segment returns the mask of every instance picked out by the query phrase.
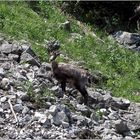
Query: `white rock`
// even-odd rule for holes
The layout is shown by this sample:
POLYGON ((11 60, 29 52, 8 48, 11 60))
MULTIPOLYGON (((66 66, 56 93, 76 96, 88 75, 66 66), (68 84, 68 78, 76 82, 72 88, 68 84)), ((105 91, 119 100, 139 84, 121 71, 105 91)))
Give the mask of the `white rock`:
POLYGON ((4 76, 5 74, 5 72, 3 68, 0 68, 0 76, 4 76))
POLYGON ((0 97, 0 102, 2 102, 2 103, 6 101, 7 99, 5 96, 1 98, 0 97))
POLYGON ((68 128, 69 127, 69 123, 68 122, 64 122, 63 120, 62 124, 63 128, 68 128))
POLYGON ((51 107, 50 105, 49 111, 51 115, 55 115, 58 111, 58 107, 56 105, 52 105, 51 107))
POLYGON ((42 120, 42 122, 46 121, 47 116, 41 112, 35 112, 34 116, 37 120, 41 122, 42 120))

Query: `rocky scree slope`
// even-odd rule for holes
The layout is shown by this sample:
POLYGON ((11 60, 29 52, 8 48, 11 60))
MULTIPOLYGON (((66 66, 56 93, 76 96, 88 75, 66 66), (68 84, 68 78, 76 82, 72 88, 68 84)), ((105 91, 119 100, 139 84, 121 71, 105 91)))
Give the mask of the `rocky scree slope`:
POLYGON ((1 36, 0 39, 0 137, 4 138, 17 139, 56 139, 60 138, 67 139, 73 138, 74 139, 78 138, 83 139, 95 138, 110 139, 135 139, 140 138, 139 132, 140 130, 140 104, 131 102, 125 99, 112 97, 111 93, 107 91, 101 89, 87 88, 89 94, 90 106, 86 106, 83 104, 81 104, 81 95, 75 90, 67 86, 67 92, 64 96, 56 80, 50 76, 51 74, 50 64, 45 62, 41 63, 36 55, 33 51, 30 46, 27 42, 20 42, 8 40, 1 36))

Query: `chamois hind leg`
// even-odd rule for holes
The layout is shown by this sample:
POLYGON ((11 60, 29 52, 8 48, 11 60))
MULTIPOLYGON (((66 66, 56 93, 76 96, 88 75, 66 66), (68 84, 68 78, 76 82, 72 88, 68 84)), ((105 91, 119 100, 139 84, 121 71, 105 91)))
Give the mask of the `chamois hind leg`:
POLYGON ((88 100, 88 93, 85 87, 86 86, 84 86, 81 84, 75 84, 76 89, 81 93, 84 98, 84 104, 86 104, 87 106, 88 100))

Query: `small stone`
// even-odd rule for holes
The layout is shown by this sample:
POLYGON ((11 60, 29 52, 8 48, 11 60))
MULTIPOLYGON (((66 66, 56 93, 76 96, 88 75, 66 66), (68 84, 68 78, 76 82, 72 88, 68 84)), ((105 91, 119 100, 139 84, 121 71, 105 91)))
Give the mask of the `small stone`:
POLYGON ((90 116, 92 112, 84 105, 77 104, 77 106, 76 106, 78 111, 79 111, 84 115, 87 117, 91 117, 90 116))
POLYGON ((20 72, 16 72, 13 74, 14 78, 18 79, 17 80, 22 82, 27 80, 27 78, 19 73, 20 72))
POLYGON ((103 128, 111 129, 112 125, 110 120, 106 120, 103 125, 105 127, 103 128))
POLYGON ((10 87, 9 88, 10 80, 7 78, 3 78, 1 82, 1 87, 4 89, 9 89, 10 87))
POLYGON ((62 123, 62 121, 67 122, 69 121, 67 116, 66 115, 62 110, 61 112, 57 112, 53 117, 53 124, 57 125, 55 126, 60 126, 62 123))
POLYGON ((52 106, 51 102, 46 102, 45 104, 45 108, 48 109, 52 106))
POLYGON ((8 62, 6 62, 2 64, 1 67, 5 70, 10 70, 11 66, 12 65, 8 62))
MULTIPOLYGON (((43 120, 45 119, 46 120, 46 115, 42 113, 44 112, 35 112, 34 116, 36 120, 41 121, 43 118, 43 120)), ((46 121, 43 121, 43 123, 44 122, 46 121)))
POLYGON ((0 76, 3 77, 5 76, 5 72, 3 68, 0 68, 0 76))
POLYGON ((10 60, 18 61, 19 57, 19 55, 13 54, 9 54, 8 57, 10 60))
POLYGON ((16 103, 18 104, 22 104, 22 100, 21 99, 17 99, 16 103))
POLYGON ((31 98, 27 95, 21 95, 20 99, 23 101, 29 101, 30 99, 31 98))
POLYGON ((2 103, 6 101, 7 99, 5 96, 1 98, 0 97, 0 102, 2 102, 2 103))
POLYGON ((34 72, 32 71, 33 72, 28 72, 26 75, 29 81, 32 82, 33 82, 34 78, 34 72))
POLYGON ((19 113, 19 112, 23 110, 23 108, 22 104, 15 104, 13 107, 14 111, 19 113))
POLYGON ((63 120, 62 124, 63 128, 68 128, 69 127, 69 123, 68 122, 64 122, 63 120))
POLYGON ((108 115, 109 119, 114 120, 118 120, 120 118, 118 113, 114 111, 113 111, 108 115))
POLYGON ((136 140, 134 138, 130 136, 127 136, 123 139, 126 140, 136 140))
POLYGON ((49 136, 47 132, 43 133, 43 134, 42 138, 45 139, 49 139, 49 136))
POLYGON ((23 107, 22 114, 26 114, 30 111, 28 107, 24 106, 23 107))
POLYGON ((122 134, 122 133, 130 131, 127 125, 124 121, 120 120, 116 120, 115 123, 115 128, 118 133, 122 134))
POLYGON ((100 111, 103 115, 107 115, 108 114, 106 109, 105 108, 101 108, 100 111))
POLYGON ((36 88, 36 89, 32 91, 37 94, 41 93, 41 89, 40 88, 36 88))
POLYGON ((27 138, 24 140, 33 140, 31 138, 27 138))
POLYGON ((49 90, 54 91, 58 91, 59 90, 59 86, 54 86, 49 90))
POLYGON ((56 105, 52 105, 49 109, 50 114, 53 116, 58 112, 58 107, 56 105))
POLYGON ((51 125, 51 120, 49 119, 45 119, 47 120, 43 123, 43 127, 45 128, 49 128, 53 125, 51 125))
POLYGON ((4 118, 1 118, 0 116, 0 124, 4 124, 4 118))

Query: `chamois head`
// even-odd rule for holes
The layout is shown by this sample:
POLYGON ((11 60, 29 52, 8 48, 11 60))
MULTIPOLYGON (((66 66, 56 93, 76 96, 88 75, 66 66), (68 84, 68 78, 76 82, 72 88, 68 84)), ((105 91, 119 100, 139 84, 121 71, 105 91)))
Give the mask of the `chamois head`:
POLYGON ((49 55, 51 55, 49 61, 51 62, 55 60, 56 60, 57 56, 59 56, 61 53, 58 51, 54 51, 49 55))
POLYGON ((58 55, 59 57, 60 53, 59 51, 53 51, 51 54, 49 61, 50 63, 51 61, 52 69, 54 70, 58 68, 58 63, 55 61, 58 55))

